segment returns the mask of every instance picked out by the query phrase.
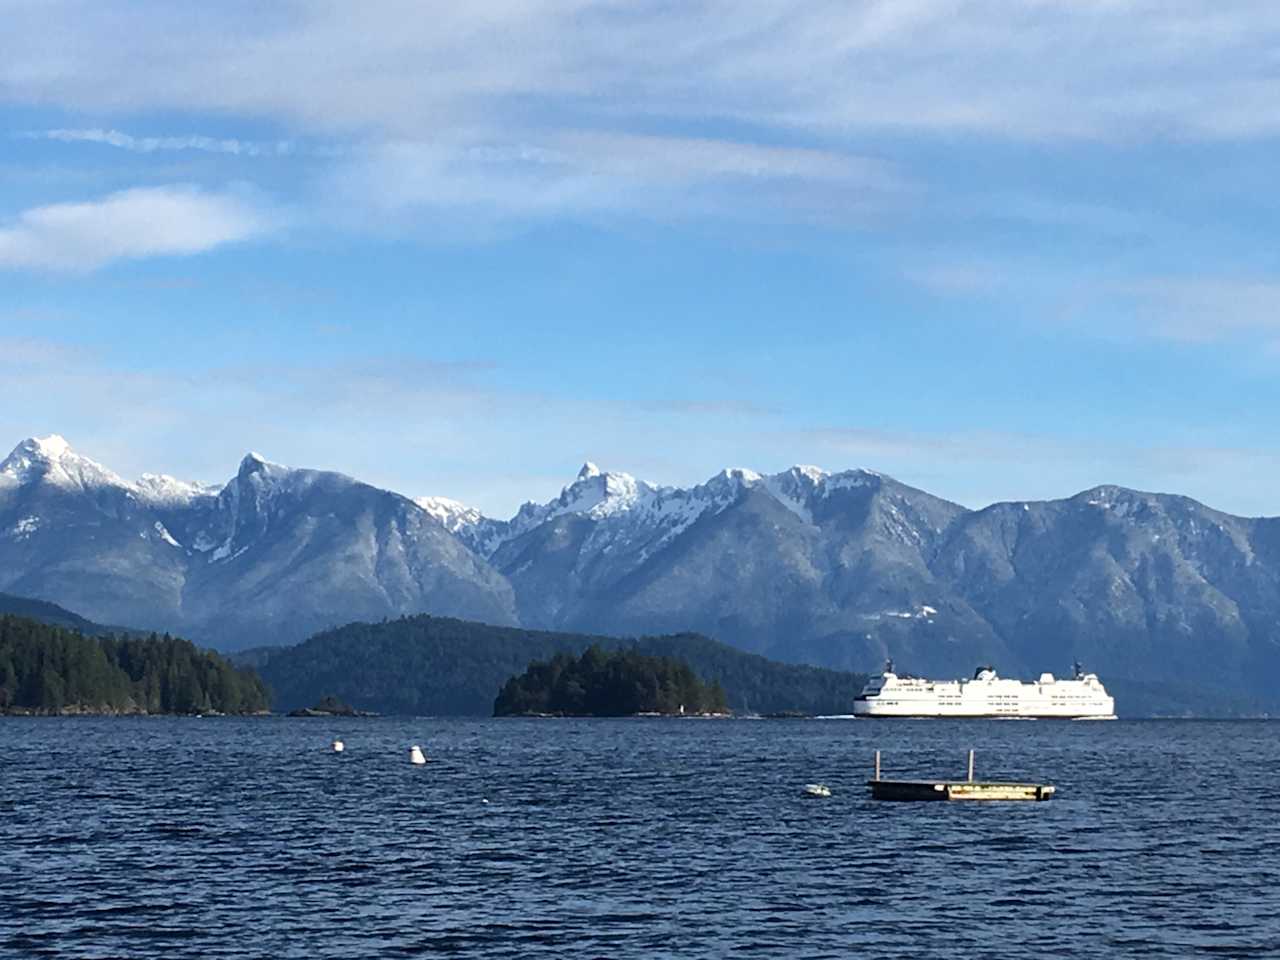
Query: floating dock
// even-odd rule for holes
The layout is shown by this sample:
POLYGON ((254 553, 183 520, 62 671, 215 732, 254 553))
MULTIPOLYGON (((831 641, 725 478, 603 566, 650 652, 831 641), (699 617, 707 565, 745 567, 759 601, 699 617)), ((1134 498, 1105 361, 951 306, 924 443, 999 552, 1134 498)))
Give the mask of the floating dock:
POLYGON ((944 780, 910 781, 882 780, 880 774, 880 750, 875 752, 875 778, 867 782, 873 799, 891 801, 1042 801, 1052 799, 1056 789, 1052 785, 1012 782, 986 782, 974 780, 974 751, 969 751, 968 780, 944 780))

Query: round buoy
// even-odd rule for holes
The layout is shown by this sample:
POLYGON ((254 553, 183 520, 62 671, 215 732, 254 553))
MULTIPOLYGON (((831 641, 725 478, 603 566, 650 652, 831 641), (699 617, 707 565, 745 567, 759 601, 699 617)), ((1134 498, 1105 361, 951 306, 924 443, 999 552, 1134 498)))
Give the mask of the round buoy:
POLYGON ((344 751, 345 745, 341 739, 335 739, 332 744, 332 750, 336 753, 340 753, 344 751))
POLYGON ((410 759, 412 764, 417 765, 421 765, 427 763, 426 758, 419 746, 415 744, 412 747, 410 751, 410 759))

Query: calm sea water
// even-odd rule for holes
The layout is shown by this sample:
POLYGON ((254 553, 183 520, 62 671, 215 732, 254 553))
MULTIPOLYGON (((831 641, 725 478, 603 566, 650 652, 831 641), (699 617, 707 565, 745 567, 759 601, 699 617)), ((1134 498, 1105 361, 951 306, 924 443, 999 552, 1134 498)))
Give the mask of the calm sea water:
POLYGON ((1008 956, 1280 956, 1280 724, 1261 722, 1069 722, 585 720, 19 719, 0 720, 0 953, 5 956, 261 958, 396 957, 432 953, 476 957, 873 957, 1008 956), (977 748, 979 777, 1052 781, 1059 798, 1040 804, 891 804, 870 802, 865 785, 874 747, 884 751, 884 776, 962 776, 968 747, 977 748), (829 800, 804 799, 800 789, 813 780, 831 786, 829 800), (433 758, 424 768, 406 762, 415 741, 433 758), (334 735, 346 740, 344 755, 329 752, 334 735))

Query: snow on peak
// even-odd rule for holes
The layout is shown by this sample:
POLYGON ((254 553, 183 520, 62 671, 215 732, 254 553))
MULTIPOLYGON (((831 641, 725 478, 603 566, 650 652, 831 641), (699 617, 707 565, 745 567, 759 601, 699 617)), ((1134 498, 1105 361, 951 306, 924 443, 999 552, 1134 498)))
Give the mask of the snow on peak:
POLYGON ((29 445, 42 455, 50 459, 59 459, 64 455, 72 452, 69 444, 63 436, 56 434, 41 438, 31 438, 23 445, 29 445))
POLYGON ((510 522, 505 525, 501 535, 493 540, 493 549, 507 540, 515 538, 543 523, 565 515, 578 515, 597 520, 625 514, 661 495, 662 489, 624 473, 604 472, 591 463, 586 463, 573 482, 563 488, 559 497, 542 504, 531 502, 525 503, 510 522))
POLYGON ((31 464, 49 464, 57 462, 67 455, 75 456, 68 442, 60 435, 52 434, 46 437, 31 437, 18 444, 2 464, 6 469, 20 462, 31 464))
POLYGON ((603 472, 589 462, 583 468, 574 482, 563 489, 559 498, 544 506, 548 513, 546 519, 566 513, 585 514, 597 519, 606 516, 617 514, 633 508, 642 500, 652 497, 659 490, 654 485, 641 481, 626 473, 603 472))
POLYGON ((130 485, 104 466, 73 451, 67 441, 59 435, 54 434, 44 437, 32 437, 20 443, 0 465, 0 482, 10 486, 21 485, 42 480, 65 489, 82 489, 111 486, 129 489, 130 485))
POLYGON ((221 488, 216 485, 181 480, 166 474, 143 473, 134 486, 143 498, 158 505, 173 506, 186 505, 199 498, 216 496, 221 488))
POLYGON ((557 518, 572 515, 596 522, 580 549, 583 558, 607 552, 616 558, 625 555, 639 564, 700 520, 718 515, 753 490, 765 492, 804 521, 812 524, 815 505, 833 489, 878 485, 879 476, 862 470, 833 475, 815 466, 798 465, 768 477, 747 468, 726 468, 699 485, 686 488, 659 486, 623 473, 607 472, 588 461, 557 498, 544 503, 526 502, 509 522, 484 518, 479 512, 444 498, 421 498, 415 502, 485 557, 492 557, 502 546, 557 518))
POLYGON ((443 497, 421 497, 413 499, 415 503, 446 528, 449 532, 454 533, 473 527, 481 523, 485 518, 478 509, 466 505, 458 501, 443 497))
POLYGON ((238 472, 238 478, 246 478, 254 475, 273 476, 284 474, 288 472, 288 468, 268 460, 259 454, 251 451, 245 455, 240 464, 238 472))
POLYGON ((852 489, 863 487, 877 487, 884 479, 883 475, 873 471, 862 469, 855 469, 827 476, 823 484, 824 492, 828 494, 837 490, 852 489))

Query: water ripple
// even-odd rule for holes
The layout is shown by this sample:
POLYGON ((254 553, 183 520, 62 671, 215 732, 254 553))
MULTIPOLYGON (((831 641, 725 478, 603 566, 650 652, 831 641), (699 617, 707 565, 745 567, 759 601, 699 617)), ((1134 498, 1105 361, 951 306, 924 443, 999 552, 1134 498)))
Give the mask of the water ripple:
POLYGON ((1280 924, 1273 898, 1280 881, 1280 794, 1271 786, 1280 756, 1273 724, 1196 722, 1083 724, 609 721, 314 720, 6 718, 0 768, 0 875, 9 879, 0 916, 0 955, 19 957, 201 956, 206 958, 418 956, 433 951, 464 957, 594 956, 652 958, 998 955, 1158 957, 1280 955, 1280 924), (885 776, 963 776, 967 748, 977 748, 979 776, 1053 781, 1059 797, 1047 805, 875 804, 865 790, 872 748, 884 750, 885 776), (832 787, 829 801, 806 800, 799 787, 818 779, 832 787), (433 760, 423 768, 407 764, 407 745, 418 742, 433 760), (327 750, 334 735, 347 741, 345 754, 327 750))

